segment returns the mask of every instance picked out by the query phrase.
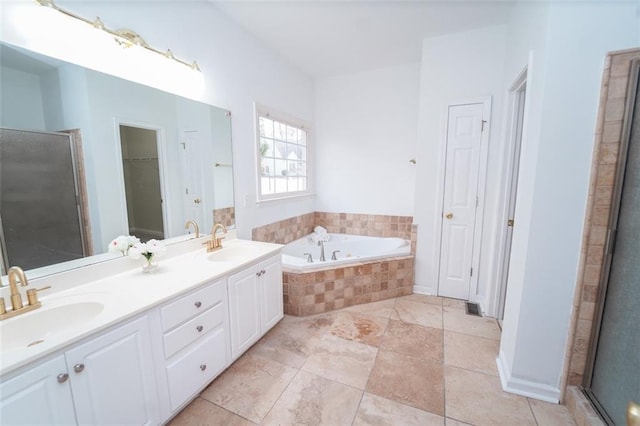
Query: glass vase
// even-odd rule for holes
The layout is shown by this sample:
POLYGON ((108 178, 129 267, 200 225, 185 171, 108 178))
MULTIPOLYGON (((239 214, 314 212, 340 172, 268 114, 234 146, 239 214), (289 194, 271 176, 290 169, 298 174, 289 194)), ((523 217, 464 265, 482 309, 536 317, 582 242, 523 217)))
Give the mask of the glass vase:
POLYGON ((149 258, 142 257, 144 261, 142 267, 142 272, 145 273, 151 273, 158 269, 158 262, 156 258, 156 256, 152 256, 149 258))

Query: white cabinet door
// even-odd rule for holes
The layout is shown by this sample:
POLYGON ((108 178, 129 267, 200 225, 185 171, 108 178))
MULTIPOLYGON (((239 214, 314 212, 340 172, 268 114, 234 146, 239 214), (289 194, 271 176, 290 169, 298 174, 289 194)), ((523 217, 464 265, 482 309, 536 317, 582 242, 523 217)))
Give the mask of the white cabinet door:
POLYGON ((64 356, 60 355, 56 358, 31 368, 27 371, 13 378, 0 383, 0 424, 7 425, 21 424, 26 425, 70 425, 76 423, 73 401, 64 356), (57 375, 61 375, 59 381, 57 375))
POLYGON ((143 317, 67 351, 66 357, 75 403, 78 424, 115 425, 135 424, 140 425, 150 425, 159 423, 158 404, 147 317, 143 317))
POLYGON ((232 358, 236 359, 254 343, 261 337, 260 294, 258 283, 258 270, 255 265, 250 267, 246 270, 230 276, 228 280, 231 339, 232 358))
POLYGON ((262 334, 264 334, 269 330, 283 318, 283 294, 282 273, 281 258, 278 256, 265 261, 260 266, 260 276, 262 319, 262 334))

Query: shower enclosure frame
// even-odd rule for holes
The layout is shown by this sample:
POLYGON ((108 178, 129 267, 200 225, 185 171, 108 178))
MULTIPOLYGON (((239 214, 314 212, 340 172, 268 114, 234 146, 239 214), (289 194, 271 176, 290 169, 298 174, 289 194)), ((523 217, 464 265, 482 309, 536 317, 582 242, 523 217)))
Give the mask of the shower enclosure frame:
MULTIPOLYGON (((3 127, 2 130, 30 133, 46 134, 67 137, 69 142, 69 150, 70 160, 72 167, 73 180, 76 199, 76 207, 78 211, 79 227, 79 234, 83 257, 89 256, 93 254, 93 250, 91 238, 90 219, 88 213, 88 200, 84 166, 84 159, 82 145, 82 137, 80 129, 73 129, 57 131, 28 130, 3 127)), ((0 259, 3 275, 9 269, 10 265, 5 239, 3 223, 0 217, 0 259)))
POLYGON ((596 361, 596 357, 603 319, 615 244, 621 203, 623 193, 624 179, 627 165, 633 119, 640 87, 638 83, 640 76, 640 57, 631 61, 627 92, 617 164, 607 231, 604 256, 602 263, 602 268, 599 280, 598 293, 591 334, 591 342, 589 346, 584 374, 582 389, 584 393, 607 424, 614 425, 613 421, 608 415, 591 388, 596 361))

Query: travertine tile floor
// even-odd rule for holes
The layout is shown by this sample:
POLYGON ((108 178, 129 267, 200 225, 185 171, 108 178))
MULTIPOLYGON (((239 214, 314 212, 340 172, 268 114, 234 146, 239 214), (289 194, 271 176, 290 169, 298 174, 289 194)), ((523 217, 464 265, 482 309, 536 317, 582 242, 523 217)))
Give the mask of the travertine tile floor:
POLYGON ((495 361, 499 347, 500 331, 495 320, 466 315, 461 301, 430 296, 410 295, 303 318, 287 316, 216 380, 193 402, 172 421, 171 426, 192 425, 379 425, 574 425, 565 406, 546 403, 502 392, 495 361))

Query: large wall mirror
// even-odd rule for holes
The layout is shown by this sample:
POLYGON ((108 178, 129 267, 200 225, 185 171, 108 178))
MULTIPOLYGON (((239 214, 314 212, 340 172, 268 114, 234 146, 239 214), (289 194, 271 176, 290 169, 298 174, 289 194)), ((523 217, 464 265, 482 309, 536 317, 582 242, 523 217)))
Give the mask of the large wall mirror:
POLYGON ((106 252, 109 242, 117 236, 134 234, 142 239, 157 238, 174 240, 186 234, 185 222, 194 219, 206 234, 217 221, 233 229, 235 222, 230 113, 225 110, 38 54, 0 42, 0 204, 0 233, 4 275, 7 267, 17 265, 38 275, 57 270, 52 264, 72 267, 111 258, 106 252))

